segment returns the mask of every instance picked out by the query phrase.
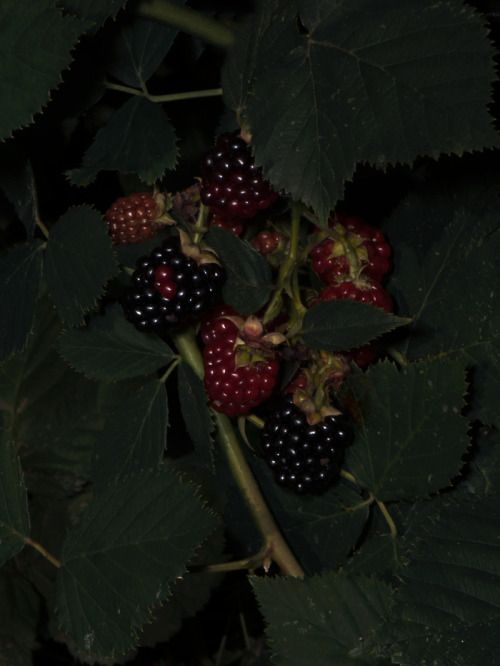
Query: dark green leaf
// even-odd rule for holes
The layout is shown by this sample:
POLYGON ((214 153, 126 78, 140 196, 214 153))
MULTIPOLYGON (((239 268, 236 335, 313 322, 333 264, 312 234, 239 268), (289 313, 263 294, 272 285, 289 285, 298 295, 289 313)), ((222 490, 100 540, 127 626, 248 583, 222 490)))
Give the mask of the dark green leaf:
POLYGON ((84 314, 95 307, 107 282, 115 273, 117 269, 110 238, 107 233, 105 225, 97 212, 87 206, 79 206, 68 210, 62 218, 52 227, 48 243, 45 269, 48 288, 62 320, 69 325, 80 325, 84 314))
POLYGON ((14 353, 23 349, 32 327, 36 301, 39 291, 42 268, 42 244, 39 240, 12 248, 0 256, 0 303, 3 324, 0 328, 0 360, 4 360, 14 353))
POLYGON ((227 273, 227 279, 223 292, 224 301, 244 316, 254 313, 267 303, 272 289, 272 279, 271 272, 268 262, 247 242, 239 239, 233 234, 223 229, 212 228, 206 237, 206 241, 217 253, 227 273))
POLYGON ((181 484, 174 474, 165 469, 160 472, 143 472, 110 485, 92 501, 79 526, 68 535, 62 554, 62 566, 58 574, 58 608, 60 625, 77 653, 88 661, 104 658, 112 659, 132 648, 136 642, 137 631, 149 620, 151 608, 164 602, 170 595, 173 582, 185 572, 185 564, 193 557, 195 550, 215 528, 217 522, 214 516, 204 508, 191 486, 181 484))
POLYGON ((236 116, 240 120, 245 117, 249 96, 253 87, 258 52, 262 37, 269 27, 272 16, 272 2, 261 3, 261 9, 247 18, 236 28, 234 43, 228 51, 222 71, 222 84, 226 105, 235 112, 236 116))
POLYGON ((156 469, 161 462, 166 445, 168 418, 168 408, 167 395, 164 384, 152 378, 143 383, 129 381, 113 387, 113 395, 105 419, 104 428, 97 437, 94 455, 93 480, 98 488, 105 488, 113 478, 129 474, 138 469, 156 469))
POLYGON ((0 606, 0 666, 32 666, 33 662, 32 651, 36 645, 36 636, 40 610, 40 596, 33 586, 16 571, 4 566, 0 576, 0 598, 2 602, 0 606))
MULTIPOLYGON (((157 643, 166 642, 180 629, 184 620, 193 616, 206 605, 215 586, 220 583, 222 575, 211 572, 196 571, 195 573, 187 574, 175 582, 172 591, 172 597, 157 610, 151 623, 144 626, 141 638, 141 644, 154 648, 157 643)), ((196 556, 188 565, 196 567, 224 561, 224 546, 223 529, 218 529, 198 550, 196 556)))
POLYGON ((75 15, 79 18, 86 22, 90 22, 95 26, 100 26, 104 21, 110 17, 114 18, 122 6, 126 4, 127 0, 60 0, 60 3, 66 11, 75 15))
POLYGON ((500 392, 500 268, 498 260, 500 249, 498 186, 497 182, 476 187, 459 187, 451 190, 441 189, 439 195, 427 190, 418 196, 412 196, 395 212, 388 225, 389 237, 394 246, 401 248, 396 255, 396 265, 390 289, 399 294, 400 311, 413 317, 408 337, 400 349, 411 359, 435 355, 461 359, 464 364, 474 369, 473 378, 474 389, 473 394, 474 415, 487 423, 497 422, 499 414, 497 396, 500 392), (401 242, 411 246, 411 250, 402 248, 401 242))
POLYGON ((363 303, 346 300, 340 300, 320 303, 309 309, 304 319, 302 334, 306 345, 314 349, 321 349, 332 352, 347 351, 361 346, 400 326, 407 325, 411 320, 395 316, 386 312, 379 308, 363 303))
POLYGON ((0 148, 0 186, 13 206, 17 215, 25 227, 28 238, 33 236, 35 229, 35 223, 37 212, 37 202, 36 191, 31 163, 22 153, 21 147, 12 140, 3 144, 0 148))
POLYGON ((165 171, 175 166, 177 157, 176 139, 174 130, 161 106, 151 102, 142 97, 133 97, 114 113, 106 126, 99 130, 92 145, 84 155, 81 167, 70 172, 70 180, 77 185, 87 185, 92 182, 100 171, 117 171, 123 174, 137 174, 141 180, 148 184, 152 184, 164 175, 165 171))
POLYGON ((9 432, 4 429, 3 423, 0 422, 0 566, 16 554, 23 548, 26 539, 29 535, 30 528, 26 489, 18 457, 14 450, 12 441, 9 436, 9 432))
POLYGON ((407 640, 402 640, 393 647, 391 663, 403 666, 411 666, 431 664, 435 666, 497 666, 499 662, 498 639, 500 632, 500 621, 496 619, 489 622, 476 624, 469 626, 459 622, 453 623, 446 632, 439 632, 432 628, 425 632, 420 626, 409 632, 407 640))
POLYGON ((203 383, 187 363, 181 363, 178 369, 178 390, 181 409, 186 428, 195 446, 198 455, 211 466, 213 466, 213 441, 211 435, 214 429, 214 424, 207 403, 207 398, 203 383))
POLYGON ((32 123, 34 114, 42 110, 50 98, 50 91, 61 83, 61 71, 67 68, 71 61, 71 52, 82 29, 82 23, 71 17, 63 17, 60 11, 56 9, 52 0, 2 0, 0 7, 0 24, 2 28, 2 37, 0 45, 0 79, 2 83, 2 104, 0 112, 0 140, 9 137, 14 130, 32 123))
POLYGON ((25 471, 25 482, 30 492, 41 492, 48 495, 75 494, 90 477, 90 463, 95 433, 100 426, 97 410, 97 385, 71 370, 60 357, 55 348, 59 327, 52 305, 43 297, 38 303, 33 332, 30 336, 25 351, 14 356, 0 367, 0 403, 5 412, 5 426, 16 448, 20 453, 25 471))
POLYGON ((133 21, 122 25, 115 41, 113 58, 107 68, 109 73, 117 79, 130 86, 142 89, 148 80, 154 73, 171 47, 177 34, 177 30, 169 25, 139 17, 134 17, 133 21))
POLYGON ((342 482, 323 495, 317 496, 298 496, 278 486, 269 470, 265 469, 263 463, 254 463, 254 468, 264 495, 290 546, 307 573, 318 573, 337 568, 345 563, 348 555, 357 542, 368 519, 369 509, 360 496, 346 483, 342 482))
POLYGON ((425 644, 430 642, 436 648, 436 664, 451 664, 449 649, 459 650, 458 634, 460 626, 491 622, 500 618, 500 559, 498 555, 498 535, 500 531, 500 513, 498 507, 498 497, 473 500, 470 495, 457 500, 450 495, 442 497, 440 502, 421 503, 417 516, 405 538, 413 544, 408 564, 398 572, 402 583, 395 598, 393 629, 397 638, 396 663, 406 664, 425 663, 422 657, 430 652, 425 644), (442 654, 433 636, 442 638, 444 645, 442 654), (419 654, 420 661, 407 659, 419 654))
POLYGON ((444 360, 437 360, 408 366, 400 370, 390 362, 379 363, 364 374, 358 372, 348 384, 361 411, 354 444, 347 450, 346 465, 356 478, 380 500, 384 500, 421 497, 446 487, 463 466, 462 458, 468 446, 467 422, 461 415, 466 390, 465 373, 461 363, 444 360))
POLYGON ((315 666, 351 666, 355 664, 376 664, 369 656, 370 641, 374 633, 387 617, 391 599, 390 588, 378 580, 365 577, 348 577, 341 574, 329 573, 322 576, 303 579, 278 578, 272 579, 252 579, 254 590, 268 625, 267 632, 273 652, 279 658, 273 662, 280 666, 303 666, 310 663, 313 654, 315 666))
POLYGON ((428 0, 377 0, 343 1, 333 3, 317 2, 277 3, 268 29, 258 34, 258 60, 252 97, 248 112, 257 162, 276 188, 286 190, 295 199, 310 205, 324 221, 343 194, 344 182, 352 178, 357 162, 367 162, 384 168, 388 163, 412 162, 419 154, 464 153, 500 144, 487 109, 494 77, 493 52, 482 17, 462 3, 428 0))
POLYGON ((149 374, 168 364, 175 357, 167 344, 156 336, 142 333, 126 320, 119 306, 114 306, 109 309, 104 317, 94 317, 87 328, 67 331, 60 338, 59 349, 63 357, 73 368, 89 377, 106 381, 114 381, 149 374))
POLYGON ((491 495, 500 496, 500 433, 496 430, 486 428, 482 428, 479 432, 477 439, 477 450, 469 465, 469 469, 465 472, 466 476, 464 482, 464 486, 468 492, 476 496, 489 496, 491 495))

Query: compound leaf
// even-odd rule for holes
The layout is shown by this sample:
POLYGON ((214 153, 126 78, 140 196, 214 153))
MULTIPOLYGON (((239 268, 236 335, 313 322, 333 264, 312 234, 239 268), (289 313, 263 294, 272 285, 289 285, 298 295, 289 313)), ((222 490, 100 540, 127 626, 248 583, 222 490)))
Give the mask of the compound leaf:
POLYGON ((45 269, 46 279, 49 291, 62 320, 69 325, 80 325, 84 314, 95 307, 107 281, 116 273, 117 267, 110 238, 107 233, 105 225, 97 212, 86 206, 79 206, 68 210, 52 228, 47 246, 45 269))
POLYGON ((182 484, 172 472, 165 470, 142 472, 111 484, 91 502, 78 527, 68 534, 62 553, 62 566, 58 573, 57 588, 57 604, 60 624, 75 652, 88 661, 115 659, 133 647, 137 641, 137 632, 149 618, 151 609, 169 598, 174 581, 185 572, 185 563, 193 557, 195 550, 216 527, 218 521, 202 504, 191 486, 182 484))
POLYGON ((487 108, 494 78, 493 51, 481 16, 462 3, 430 0, 404 0, 395 4, 392 0, 345 0, 332 3, 299 1, 295 3, 275 2, 268 29, 256 34, 259 40, 255 81, 247 113, 253 136, 256 160, 276 189, 283 189, 313 208, 324 221, 342 195, 345 181, 351 179, 357 163, 366 162, 383 168, 389 163, 412 162, 418 155, 427 154, 436 157, 441 153, 461 153, 500 145, 487 108))
POLYGON ((87 185, 92 182, 100 171, 117 171, 123 174, 137 174, 141 180, 148 184, 152 184, 164 175, 165 171, 175 166, 177 157, 176 138, 174 130, 161 106, 149 101, 142 97, 133 97, 112 115, 106 126, 99 130, 93 143, 84 155, 81 167, 71 171, 69 175, 72 182, 77 185, 87 185))
POLYGON ((116 381, 149 374, 168 364, 174 357, 172 350, 164 341, 155 336, 142 333, 126 320, 119 306, 112 306, 103 317, 94 317, 87 328, 66 331, 60 338, 59 349, 62 356, 73 368, 91 378, 107 381, 116 381))
POLYGON ((359 421, 354 444, 346 450, 346 465, 360 482, 380 500, 411 499, 424 496, 447 486, 463 465, 462 457, 468 447, 467 420, 461 416, 466 388, 464 366, 458 361, 437 360, 408 366, 399 370, 390 362, 379 363, 364 374, 358 372, 349 383, 353 401, 360 408, 359 421))

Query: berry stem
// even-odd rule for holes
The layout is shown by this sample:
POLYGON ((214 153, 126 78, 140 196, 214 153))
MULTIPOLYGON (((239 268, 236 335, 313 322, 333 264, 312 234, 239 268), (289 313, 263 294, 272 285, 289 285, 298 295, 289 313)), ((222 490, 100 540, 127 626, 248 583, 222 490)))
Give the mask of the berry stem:
POLYGON ((217 46, 227 48, 232 45, 234 38, 232 31, 224 25, 209 16, 184 6, 176 4, 167 0, 144 0, 136 6, 136 11, 139 15, 172 25, 183 31, 201 38, 217 46))
POLYGON ((28 537, 24 539, 26 545, 30 546, 34 549, 53 565, 53 566, 57 568, 61 568, 61 562, 54 556, 49 552, 39 543, 33 540, 28 537))
POLYGON ((193 567, 189 570, 193 573, 204 572, 216 573, 243 570, 253 570, 265 566, 266 559, 268 559, 270 554, 268 548, 264 547, 257 553, 246 558, 232 561, 193 567))
MULTIPOLYGON (((213 412, 217 428, 217 436, 238 486, 261 534, 269 556, 280 568, 284 574, 296 577, 303 577, 304 572, 286 542, 268 507, 246 459, 231 423, 227 416, 217 412, 213 412)), ((174 341, 179 353, 201 379, 203 379, 203 360, 192 331, 188 331, 174 336, 174 341)))
POLYGON ((280 305, 283 291, 296 265, 298 258, 300 224, 302 209, 302 205, 297 203, 292 204, 291 227, 291 233, 288 253, 284 261, 281 265, 275 290, 272 298, 266 309, 263 319, 264 324, 266 324, 279 314, 280 305))
POLYGON ((159 379, 160 384, 161 383, 165 383, 170 375, 180 362, 182 358, 178 357, 176 357, 167 368, 164 373, 159 379))
POLYGON ((107 81, 105 81, 104 85, 108 89, 126 93, 135 96, 142 96, 154 103, 164 103, 194 99, 221 96, 223 93, 222 88, 218 88, 166 94, 162 95, 155 95, 148 93, 146 89, 140 89, 107 81))
POLYGON ((196 222, 194 226, 194 230, 193 241, 196 245, 199 243, 203 235, 206 230, 206 224, 209 212, 208 207, 201 203, 200 202, 200 206, 196 222))
POLYGON ((265 426, 264 420, 253 414, 248 414, 245 418, 251 423, 258 428, 261 429, 265 426))
POLYGON ((375 498, 375 501, 389 527, 390 533, 392 538, 395 539, 398 535, 397 528, 394 521, 385 504, 381 501, 375 498))
POLYGON ((405 355, 403 354, 398 350, 394 348, 391 347, 387 350, 390 357, 393 358, 400 367, 404 367, 408 365, 410 363, 409 362, 405 355))
POLYGON ((355 476, 346 470, 342 468, 341 473, 342 478, 359 487, 360 485, 358 481, 355 476))

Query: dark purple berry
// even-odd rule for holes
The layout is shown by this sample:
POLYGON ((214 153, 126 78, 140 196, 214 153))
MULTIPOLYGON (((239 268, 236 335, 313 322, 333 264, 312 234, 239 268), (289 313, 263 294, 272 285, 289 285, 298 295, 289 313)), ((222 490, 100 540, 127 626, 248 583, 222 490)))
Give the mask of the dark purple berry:
POLYGON ((313 425, 309 424, 305 415, 293 402, 291 398, 286 398, 266 422, 262 432, 262 446, 263 454, 274 475, 277 482, 297 493, 319 494, 327 490, 339 476, 345 447, 349 445, 352 439, 352 431, 348 420, 344 415, 328 416, 322 421, 313 425))
POLYGON ((162 246, 154 249, 149 256, 138 259, 132 279, 133 286, 127 295, 124 304, 124 309, 127 319, 140 330, 160 333, 171 326, 190 322, 199 318, 202 313, 216 305, 220 299, 221 289, 225 279, 225 271, 218 263, 205 263, 199 264, 193 259, 184 255, 177 238, 165 240, 162 246))
POLYGON ((276 200, 278 195, 272 190, 269 183, 263 178, 261 168, 255 166, 249 145, 236 132, 223 134, 218 137, 215 147, 205 158, 202 163, 202 177, 200 193, 202 202, 210 208, 212 212, 223 218, 233 220, 233 225, 236 220, 250 219, 255 216, 258 211, 266 209, 276 200))

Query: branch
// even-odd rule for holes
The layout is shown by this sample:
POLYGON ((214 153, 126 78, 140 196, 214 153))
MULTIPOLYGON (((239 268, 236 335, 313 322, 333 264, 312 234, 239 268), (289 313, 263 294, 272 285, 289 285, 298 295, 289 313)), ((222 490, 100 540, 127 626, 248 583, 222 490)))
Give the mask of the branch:
POLYGON ((190 34, 200 37, 206 41, 220 47, 227 48, 233 44, 234 39, 232 31, 222 24, 214 19, 206 15, 184 6, 180 6, 166 0, 143 0, 138 6, 136 10, 139 15, 159 21, 164 22, 190 34))
MULTIPOLYGON (((304 573, 281 533, 262 495, 259 487, 247 462, 230 420, 224 415, 214 411, 217 428, 217 436, 236 482, 251 514, 262 536, 270 557, 280 568, 284 574, 296 577, 303 577, 304 573)), ((202 358, 192 332, 186 332, 173 337, 179 353, 202 380, 204 374, 202 358)))
POLYGON ((108 81, 104 81, 104 85, 107 89, 126 93, 135 96, 142 96, 154 103, 164 103, 194 99, 222 96, 223 92, 222 88, 206 89, 202 90, 173 93, 158 95, 151 94, 144 90, 137 88, 108 81))
POLYGON ((59 568, 61 567, 61 562, 54 556, 49 552, 39 543, 33 540, 28 537, 24 539, 26 545, 28 545, 34 549, 53 565, 54 567, 59 568))

